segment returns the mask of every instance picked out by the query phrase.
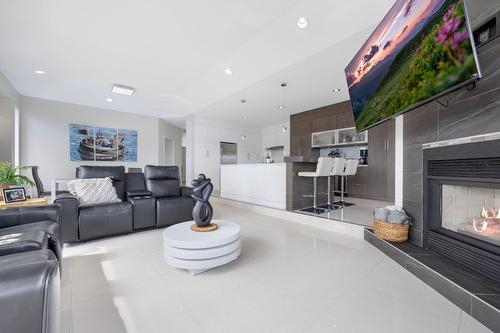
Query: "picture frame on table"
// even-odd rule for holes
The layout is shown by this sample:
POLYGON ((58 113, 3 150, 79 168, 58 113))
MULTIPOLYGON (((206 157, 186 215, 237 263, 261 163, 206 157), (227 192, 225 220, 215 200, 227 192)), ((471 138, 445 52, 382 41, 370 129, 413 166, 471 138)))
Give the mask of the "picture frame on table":
POLYGON ((27 200, 25 188, 21 187, 16 187, 18 188, 14 188, 2 189, 3 198, 5 203, 11 203, 15 202, 26 201, 27 200))

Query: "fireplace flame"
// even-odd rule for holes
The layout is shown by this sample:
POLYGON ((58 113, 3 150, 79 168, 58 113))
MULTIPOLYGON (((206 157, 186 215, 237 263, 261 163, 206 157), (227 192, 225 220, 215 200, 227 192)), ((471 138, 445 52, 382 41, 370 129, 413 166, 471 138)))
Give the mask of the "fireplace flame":
POLYGON ((485 208, 484 205, 481 213, 481 217, 484 218, 488 218, 488 210, 487 212, 485 208))
POLYGON ((482 233, 483 232, 487 229, 488 225, 488 222, 484 220, 483 219, 482 224, 480 228, 478 228, 478 223, 475 218, 474 220, 473 218, 473 226, 474 230, 478 233, 482 233))

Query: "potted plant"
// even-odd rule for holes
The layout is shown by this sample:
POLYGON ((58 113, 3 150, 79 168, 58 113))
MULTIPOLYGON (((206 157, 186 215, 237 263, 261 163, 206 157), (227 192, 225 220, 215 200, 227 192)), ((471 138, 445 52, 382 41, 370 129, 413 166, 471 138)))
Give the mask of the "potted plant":
POLYGON ((31 179, 19 173, 22 171, 32 168, 28 166, 17 166, 10 162, 4 161, 0 161, 0 200, 3 200, 3 189, 8 188, 13 185, 24 185, 24 184, 28 185, 33 186, 34 184, 31 179))

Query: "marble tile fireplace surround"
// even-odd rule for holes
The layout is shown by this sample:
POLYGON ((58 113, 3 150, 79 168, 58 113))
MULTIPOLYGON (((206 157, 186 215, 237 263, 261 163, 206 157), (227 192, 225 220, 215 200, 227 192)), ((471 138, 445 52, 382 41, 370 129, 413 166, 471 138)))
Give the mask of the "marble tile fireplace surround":
POLYGON ((442 255, 486 276, 500 282, 500 139, 463 144, 447 145, 424 149, 423 155, 424 217, 423 244, 425 248, 442 255))

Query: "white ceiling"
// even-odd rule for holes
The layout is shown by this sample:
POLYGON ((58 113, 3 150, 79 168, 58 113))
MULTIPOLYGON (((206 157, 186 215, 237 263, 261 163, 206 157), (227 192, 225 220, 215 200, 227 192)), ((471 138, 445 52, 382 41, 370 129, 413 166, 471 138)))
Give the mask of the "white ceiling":
POLYGON ((225 0, 197 1, 149 0, 143 1, 121 0, 14 0, 0 0, 0 69, 20 93, 24 95, 160 117, 182 127, 186 116, 194 114, 240 122, 246 114, 249 124, 262 127, 285 121, 288 115, 347 99, 343 69, 395 0, 358 0, 225 0), (132 97, 113 95, 109 91, 114 83, 136 87, 136 92, 132 97), (304 30, 297 29, 296 20, 303 15, 309 19, 309 27, 304 30), (233 69, 233 76, 224 74, 225 67, 233 69), (35 75, 34 70, 43 69, 46 75, 35 75), (279 87, 282 81, 289 82, 286 88, 279 87), (286 105, 285 111, 279 111, 278 105, 286 105), (333 88, 341 88, 342 92, 334 94, 333 88), (114 98, 111 104, 104 100, 109 97, 114 98), (242 105, 241 98, 249 101, 242 105))

